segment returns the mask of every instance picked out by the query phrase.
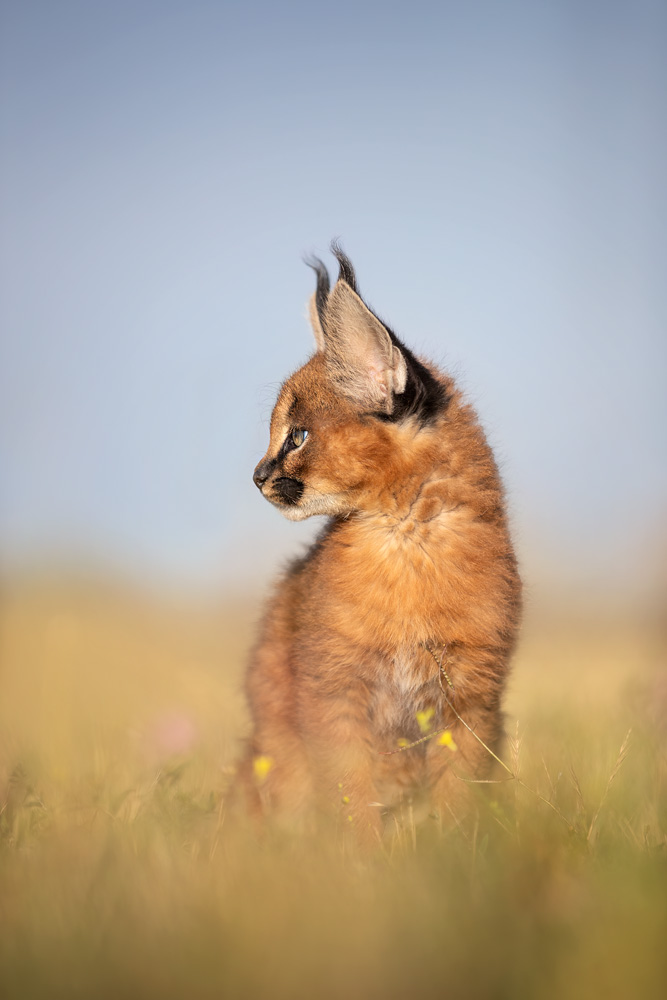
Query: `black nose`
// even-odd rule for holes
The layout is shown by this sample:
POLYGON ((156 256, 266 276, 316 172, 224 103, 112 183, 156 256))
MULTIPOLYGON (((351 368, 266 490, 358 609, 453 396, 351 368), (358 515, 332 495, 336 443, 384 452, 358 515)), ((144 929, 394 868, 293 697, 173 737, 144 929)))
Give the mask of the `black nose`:
POLYGON ((256 486, 260 489, 270 476, 270 462, 263 461, 258 464, 253 473, 253 480, 256 486))

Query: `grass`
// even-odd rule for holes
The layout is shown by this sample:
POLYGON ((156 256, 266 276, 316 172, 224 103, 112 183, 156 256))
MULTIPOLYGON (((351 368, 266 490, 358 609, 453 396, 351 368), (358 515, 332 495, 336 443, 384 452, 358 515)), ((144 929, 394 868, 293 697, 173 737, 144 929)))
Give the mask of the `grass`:
POLYGON ((207 608, 160 604, 116 591, 34 584, 6 587, 0 605, 0 995, 9 998, 213 997, 432 998, 661 998, 667 994, 667 685, 664 672, 665 641, 657 620, 555 613, 529 616, 507 704, 509 740, 503 759, 515 778, 479 789, 479 819, 471 830, 442 831, 432 822, 406 826, 373 857, 361 862, 335 840, 305 841, 272 835, 261 843, 234 836, 225 821, 224 790, 246 720, 240 683, 254 612, 240 603, 207 608))

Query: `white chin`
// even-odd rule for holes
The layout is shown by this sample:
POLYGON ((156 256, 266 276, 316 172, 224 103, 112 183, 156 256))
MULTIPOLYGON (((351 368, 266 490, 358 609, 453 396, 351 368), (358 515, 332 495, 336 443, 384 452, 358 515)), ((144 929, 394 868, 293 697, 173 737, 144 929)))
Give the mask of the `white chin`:
POLYGON ((313 516, 335 516, 347 512, 348 508, 337 502, 334 497, 327 497, 317 496, 313 498, 307 498, 294 505, 285 505, 275 501, 270 501, 280 512, 285 518, 291 521, 301 521, 313 516))
POLYGON ((291 521, 301 521, 306 519, 311 516, 311 512, 295 505, 289 506, 281 504, 274 504, 284 517, 291 521))

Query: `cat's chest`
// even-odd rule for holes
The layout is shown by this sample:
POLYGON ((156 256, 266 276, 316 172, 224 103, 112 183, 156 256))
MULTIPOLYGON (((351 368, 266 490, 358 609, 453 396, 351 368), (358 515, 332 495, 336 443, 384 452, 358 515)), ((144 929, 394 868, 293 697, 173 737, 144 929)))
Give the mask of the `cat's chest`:
POLYGON ((385 664, 385 669, 383 678, 384 686, 396 691, 401 699, 405 701, 410 701, 415 697, 415 693, 421 688, 428 679, 423 650, 419 648, 415 650, 407 650, 399 652, 385 664))
MULTIPOLYGON (((442 596, 447 588, 445 579, 449 562, 441 525, 420 526, 413 531, 408 524, 397 527, 382 519, 366 519, 343 525, 330 545, 322 547, 314 573, 316 586, 305 594, 317 593, 317 600, 326 604, 333 628, 363 646, 368 646, 369 635, 380 638, 378 645, 395 649, 415 647, 441 632, 442 596)), ((403 693, 414 687, 420 673, 414 670, 415 655, 407 651, 387 665, 387 675, 403 693)))
POLYGON ((374 686, 370 706, 370 716, 374 729, 379 733, 389 733, 411 739, 418 733, 421 714, 432 704, 436 688, 424 650, 417 649, 397 653, 393 658, 386 660, 374 686))

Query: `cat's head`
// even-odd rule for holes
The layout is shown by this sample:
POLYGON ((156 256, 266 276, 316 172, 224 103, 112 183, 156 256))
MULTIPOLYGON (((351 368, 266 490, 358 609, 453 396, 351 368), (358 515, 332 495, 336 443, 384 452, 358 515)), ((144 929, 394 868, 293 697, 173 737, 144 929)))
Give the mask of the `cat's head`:
POLYGON ((332 290, 325 265, 317 259, 308 262, 317 274, 317 287, 310 304, 310 318, 317 346, 316 354, 283 384, 272 414, 269 449, 254 471, 253 479, 263 495, 291 520, 301 520, 316 514, 342 516, 368 505, 381 483, 390 479, 396 460, 397 436, 412 436, 438 419, 449 403, 447 382, 415 357, 373 313, 359 295, 352 264, 335 242, 331 248, 339 263, 339 276, 332 290))

